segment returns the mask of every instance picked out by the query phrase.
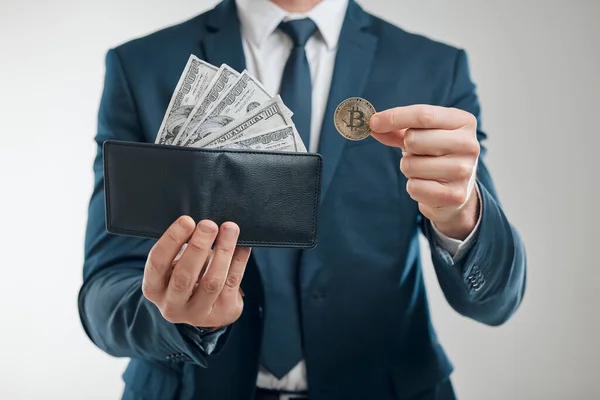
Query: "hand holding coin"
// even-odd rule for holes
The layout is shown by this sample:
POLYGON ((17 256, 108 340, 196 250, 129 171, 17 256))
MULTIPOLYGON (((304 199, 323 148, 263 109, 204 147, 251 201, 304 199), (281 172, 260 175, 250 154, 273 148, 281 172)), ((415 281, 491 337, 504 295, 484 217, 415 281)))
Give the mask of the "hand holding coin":
POLYGON ((372 135, 375 139, 388 146, 398 147, 403 150, 400 166, 402 173, 408 178, 407 191, 410 196, 419 203, 419 209, 443 234, 463 241, 475 227, 479 212, 479 198, 475 189, 477 164, 481 148, 477 139, 477 119, 471 114, 458 109, 424 105, 415 105, 405 107, 399 107, 376 113, 369 120, 372 135))

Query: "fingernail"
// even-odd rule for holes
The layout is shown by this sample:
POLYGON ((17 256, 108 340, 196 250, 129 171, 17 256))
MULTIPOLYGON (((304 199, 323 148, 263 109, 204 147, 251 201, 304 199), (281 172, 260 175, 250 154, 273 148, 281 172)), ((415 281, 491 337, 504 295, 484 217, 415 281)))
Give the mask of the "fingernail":
POLYGON ((224 223, 221 227, 222 230, 229 235, 232 235, 236 233, 237 231, 237 227, 235 224, 231 223, 224 223))
POLYGON ((370 120, 370 126, 372 130, 377 132, 380 124, 380 117, 377 115, 379 114, 376 114, 372 116, 370 120))
POLYGON ((204 222, 204 221, 199 224, 199 226, 200 230, 205 233, 213 233, 214 231, 214 227, 208 222, 204 222))
POLYGON ((195 224, 192 218, 188 216, 182 216, 178 219, 178 223, 179 225, 187 230, 193 230, 193 228, 195 224))

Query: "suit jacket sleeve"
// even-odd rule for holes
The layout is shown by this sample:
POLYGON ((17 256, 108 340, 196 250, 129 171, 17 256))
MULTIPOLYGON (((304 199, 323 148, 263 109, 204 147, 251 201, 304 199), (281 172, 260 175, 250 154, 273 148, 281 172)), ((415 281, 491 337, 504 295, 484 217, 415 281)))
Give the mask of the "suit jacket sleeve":
POLYGON ((134 100, 116 50, 111 50, 107 53, 105 82, 98 116, 97 153, 93 166, 95 178, 93 191, 89 205, 84 254, 83 282, 79 295, 78 304, 80 317, 84 330, 92 341, 102 350, 113 356, 159 360, 190 361, 205 366, 208 354, 218 353, 221 340, 216 339, 224 333, 220 331, 204 336, 190 326, 172 324, 163 318, 158 308, 143 296, 141 286, 146 258, 154 240, 112 235, 105 230, 105 211, 102 145, 105 140, 144 141, 134 100))
POLYGON ((481 129, 481 117, 480 106, 474 84, 470 77, 467 55, 463 50, 458 50, 454 71, 453 83, 450 87, 446 106, 462 109, 473 114, 478 120, 478 139, 481 146, 481 150, 477 173, 477 185, 480 194, 481 208, 480 224, 475 236, 467 248, 454 261, 450 254, 437 244, 431 222, 424 219, 423 229, 430 245, 435 271, 447 301, 460 314, 486 324, 495 326, 504 323, 512 316, 522 301, 526 283, 526 256, 523 242, 515 228, 508 220, 502 208, 491 177, 485 163, 486 148, 482 145, 487 136, 481 129))

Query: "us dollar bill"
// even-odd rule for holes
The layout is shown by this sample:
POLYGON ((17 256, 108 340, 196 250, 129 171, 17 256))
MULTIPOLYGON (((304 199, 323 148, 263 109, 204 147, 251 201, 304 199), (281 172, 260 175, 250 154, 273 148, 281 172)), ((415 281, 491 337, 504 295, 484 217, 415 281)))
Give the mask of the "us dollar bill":
POLYGON ((277 129, 255 135, 249 138, 245 138, 241 140, 225 144, 216 148, 222 148, 248 150, 279 151, 296 152, 300 152, 301 150, 298 146, 294 131, 293 126, 287 126, 281 129, 277 129))
MULTIPOLYGON (((245 70, 239 77, 227 92, 221 97, 219 101, 205 117, 198 124, 192 134, 195 140, 187 141, 190 145, 204 137, 208 134, 224 127, 235 119, 244 115, 250 112, 272 98, 272 96, 260 83, 245 70)), ((288 113, 291 117, 291 112, 287 110, 288 113)))
POLYGON ((156 137, 155 143, 173 145, 175 140, 196 104, 218 71, 218 68, 200 59, 193 55, 190 55, 173 94, 156 137))
POLYGON ((209 148, 218 146, 229 142, 233 142, 245 135, 248 137, 253 134, 268 131, 274 129, 283 128, 289 125, 293 125, 292 121, 285 111, 285 107, 280 97, 281 96, 277 96, 250 112, 235 120, 225 127, 210 133, 199 141, 194 143, 193 147, 205 147, 209 148))
POLYGON ((193 109, 176 139, 176 144, 188 146, 197 141, 198 137, 195 134, 196 127, 202 122, 204 118, 218 102, 224 93, 226 93, 235 82, 236 78, 240 76, 239 73, 224 63, 215 75, 212 81, 204 94, 200 99, 193 109))

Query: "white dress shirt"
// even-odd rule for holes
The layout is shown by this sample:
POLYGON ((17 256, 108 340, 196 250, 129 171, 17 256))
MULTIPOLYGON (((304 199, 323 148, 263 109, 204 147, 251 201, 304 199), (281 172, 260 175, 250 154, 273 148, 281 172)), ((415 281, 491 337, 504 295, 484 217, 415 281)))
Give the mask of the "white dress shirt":
MULTIPOLYGON (((306 14, 294 14, 287 12, 268 0, 236 0, 241 27, 244 53, 248 72, 259 80, 269 92, 275 94, 279 92, 283 71, 292 48, 292 40, 277 28, 281 21, 310 17, 317 26, 318 30, 306 43, 305 48, 311 72, 312 88, 312 113, 309 152, 317 152, 320 135, 333 72, 339 37, 349 0, 323 0, 306 14)), ((305 363, 302 361, 280 380, 263 368, 260 369, 257 381, 257 386, 268 389, 294 391, 307 390, 307 384, 305 363)), ((434 228, 439 244, 453 256, 458 256, 461 250, 467 246, 476 229, 464 242, 446 237, 434 228)))

